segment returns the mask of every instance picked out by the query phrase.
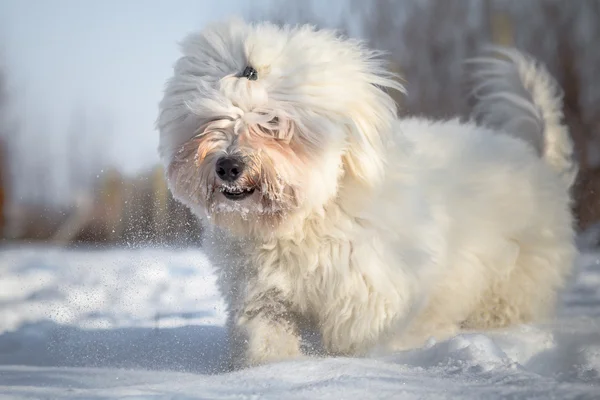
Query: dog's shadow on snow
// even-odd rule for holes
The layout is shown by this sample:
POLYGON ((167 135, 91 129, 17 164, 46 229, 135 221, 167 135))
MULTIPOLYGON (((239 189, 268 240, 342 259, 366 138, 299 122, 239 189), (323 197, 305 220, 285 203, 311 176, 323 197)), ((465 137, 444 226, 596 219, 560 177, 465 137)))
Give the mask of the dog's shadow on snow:
POLYGON ((213 374, 229 371, 227 334, 224 327, 215 326, 188 326, 176 328, 128 328, 104 330, 87 330, 61 325, 51 322, 42 322, 23 326, 17 331, 0 335, 0 365, 11 365, 72 367, 122 368, 181 371, 204 374, 213 374))

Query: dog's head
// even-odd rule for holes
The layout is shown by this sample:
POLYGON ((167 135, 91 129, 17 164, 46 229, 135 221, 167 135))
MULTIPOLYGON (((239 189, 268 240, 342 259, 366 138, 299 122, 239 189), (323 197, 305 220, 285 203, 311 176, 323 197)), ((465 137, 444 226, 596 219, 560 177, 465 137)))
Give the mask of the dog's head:
POLYGON ((378 53, 369 50, 360 42, 340 37, 335 32, 309 27, 279 27, 269 23, 249 24, 239 21, 209 26, 202 32, 188 36, 182 44, 183 55, 175 64, 173 77, 167 83, 158 121, 160 133, 160 153, 167 170, 167 179, 173 195, 199 215, 208 217, 216 224, 237 234, 263 234, 277 230, 283 221, 302 218, 310 213, 319 212, 345 188, 367 192, 382 179, 385 139, 396 116, 396 105, 384 88, 402 89, 393 75, 387 71, 378 53))

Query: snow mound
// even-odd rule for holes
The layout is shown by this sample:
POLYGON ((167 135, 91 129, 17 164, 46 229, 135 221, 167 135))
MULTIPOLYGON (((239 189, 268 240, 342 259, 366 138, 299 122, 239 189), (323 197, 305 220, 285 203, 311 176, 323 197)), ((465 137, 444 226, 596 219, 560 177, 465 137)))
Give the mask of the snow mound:
POLYGON ((440 368, 446 371, 451 371, 455 372, 462 371, 479 373, 491 371, 498 367, 505 368, 514 368, 517 364, 511 360, 497 344, 489 337, 479 334, 462 334, 441 343, 430 342, 426 347, 405 352, 392 358, 397 362, 421 368, 440 368))
POLYGON ((215 285, 216 279, 206 257, 199 250, 158 250, 154 249, 87 251, 69 251, 52 248, 27 247, 0 250, 0 397, 30 399, 48 398, 143 399, 149 398, 206 399, 258 398, 275 399, 387 398, 536 399, 600 399, 600 254, 590 251, 582 255, 570 289, 565 295, 558 318, 550 324, 519 326, 500 331, 463 333, 443 342, 430 341, 424 348, 363 358, 310 357, 233 372, 228 370, 225 307, 215 285))

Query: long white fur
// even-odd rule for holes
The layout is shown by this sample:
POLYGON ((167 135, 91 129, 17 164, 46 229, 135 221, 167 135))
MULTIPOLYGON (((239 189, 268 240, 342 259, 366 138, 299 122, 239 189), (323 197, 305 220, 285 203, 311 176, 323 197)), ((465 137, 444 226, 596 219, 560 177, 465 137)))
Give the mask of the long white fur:
POLYGON ((301 356, 300 330, 308 326, 320 331, 324 348, 331 354, 363 355, 378 348, 393 350, 418 346, 431 337, 443 339, 463 329, 487 329, 550 318, 556 297, 571 269, 575 253, 569 191, 571 180, 562 178, 574 170, 567 130, 558 121, 560 105, 551 78, 514 50, 509 61, 481 60, 474 76, 482 82, 475 91, 483 95, 475 110, 489 126, 456 120, 436 121, 423 118, 397 119, 393 102, 385 88, 402 89, 376 52, 328 31, 234 21, 211 26, 187 38, 162 102, 159 120, 160 148, 172 193, 202 218, 209 233, 205 245, 219 274, 219 285, 228 305, 233 361, 237 368, 301 356), (180 150, 198 135, 214 135, 221 143, 215 155, 241 150, 255 156, 269 179, 300 194, 279 221, 272 220, 256 204, 273 189, 268 184, 240 204, 217 195, 205 198, 198 193, 220 183, 211 173, 213 158, 195 159, 180 150), (238 142, 261 115, 277 115, 290 120, 309 161, 296 169, 283 158, 274 163, 257 148, 239 146, 238 142), (538 154, 523 129, 540 130, 543 152, 538 154), (252 82, 238 76, 248 63, 257 67, 259 79, 252 82), (220 121, 218 133, 202 128, 211 121, 220 121))

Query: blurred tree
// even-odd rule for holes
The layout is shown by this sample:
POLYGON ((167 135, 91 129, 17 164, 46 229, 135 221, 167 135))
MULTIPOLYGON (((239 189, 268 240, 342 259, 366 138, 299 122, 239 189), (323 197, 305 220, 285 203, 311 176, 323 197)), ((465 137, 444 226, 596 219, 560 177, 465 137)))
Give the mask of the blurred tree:
POLYGON ((8 126, 7 121, 6 110, 8 94, 7 95, 6 80, 4 70, 0 68, 0 233, 3 235, 6 223, 6 215, 5 217, 6 209, 6 191, 7 173, 6 144, 5 140, 7 133, 8 126))
POLYGON ((17 133, 18 129, 17 121, 14 115, 13 99, 10 92, 7 69, 3 62, 3 55, 0 53, 0 237, 5 237, 9 221, 8 210, 14 195, 11 184, 13 169, 12 171, 9 157, 14 153, 14 138, 18 137, 17 133))
POLYGON ((464 59, 473 55, 482 44, 490 41, 490 34, 486 14, 488 2, 479 0, 447 0, 443 1, 409 0, 399 2, 391 0, 376 0, 369 2, 351 0, 350 10, 360 16, 358 20, 358 33, 374 47, 388 51, 392 59, 396 62, 406 81, 407 97, 403 99, 401 113, 406 114, 424 114, 436 117, 448 117, 464 113, 465 103, 461 101, 462 95, 462 67, 464 59))

